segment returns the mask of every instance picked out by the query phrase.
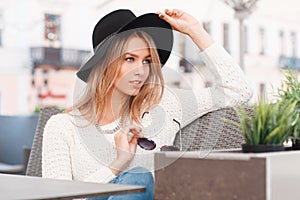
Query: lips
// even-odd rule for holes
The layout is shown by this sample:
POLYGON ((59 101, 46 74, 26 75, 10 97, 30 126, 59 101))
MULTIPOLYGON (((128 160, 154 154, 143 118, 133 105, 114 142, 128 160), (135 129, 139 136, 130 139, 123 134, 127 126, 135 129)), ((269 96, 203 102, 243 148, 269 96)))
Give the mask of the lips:
POLYGON ((142 86, 142 81, 140 80, 133 80, 128 82, 134 86, 132 87, 139 88, 142 86))
POLYGON ((134 81, 129 81, 130 83, 139 84, 143 81, 140 80, 132 80, 134 81))

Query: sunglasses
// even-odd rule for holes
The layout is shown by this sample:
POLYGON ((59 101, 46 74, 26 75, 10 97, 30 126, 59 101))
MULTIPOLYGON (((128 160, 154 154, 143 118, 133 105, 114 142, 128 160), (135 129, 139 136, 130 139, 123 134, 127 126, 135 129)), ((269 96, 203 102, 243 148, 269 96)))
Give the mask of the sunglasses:
POLYGON ((144 137, 143 138, 139 138, 137 139, 137 143, 142 149, 147 150, 152 150, 156 148, 156 143, 154 141, 144 137))
MULTIPOLYGON (((147 150, 152 150, 156 148, 156 143, 154 141, 144 137, 142 138, 138 138, 137 143, 142 149, 147 150)), ((160 151, 182 151, 182 142, 181 129, 181 125, 177 120, 173 119, 173 121, 177 123, 179 126, 180 144, 180 148, 170 145, 172 146, 165 145, 160 148, 160 151)), ((142 117, 143 119, 143 117, 145 113, 143 113, 142 117)))

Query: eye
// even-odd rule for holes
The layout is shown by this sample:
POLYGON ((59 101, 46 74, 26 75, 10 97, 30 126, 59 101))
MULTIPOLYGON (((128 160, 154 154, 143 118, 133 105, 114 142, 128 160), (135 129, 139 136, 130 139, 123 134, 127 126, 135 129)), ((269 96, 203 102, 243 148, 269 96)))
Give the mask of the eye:
POLYGON ((143 64, 150 64, 151 62, 151 60, 149 59, 147 59, 143 61, 143 64))
POLYGON ((132 57, 127 57, 126 56, 125 61, 129 62, 133 62, 134 60, 134 58, 132 57))

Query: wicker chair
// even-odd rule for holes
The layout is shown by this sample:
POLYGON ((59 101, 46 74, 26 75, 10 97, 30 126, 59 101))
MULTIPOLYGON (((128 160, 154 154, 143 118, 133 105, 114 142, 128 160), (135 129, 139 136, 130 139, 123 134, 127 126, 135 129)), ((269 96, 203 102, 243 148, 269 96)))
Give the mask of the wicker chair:
MULTIPOLYGON (((203 150, 222 149, 226 149, 239 148, 241 144, 244 140, 240 132, 237 128, 230 124, 225 122, 224 118, 230 119, 235 121, 239 121, 238 120, 236 113, 233 108, 224 108, 219 110, 211 112, 197 119, 187 126, 182 129, 182 146, 184 151, 203 150)), ((38 123, 36 133, 33 144, 27 168, 26 175, 33 176, 42 176, 41 167, 42 146, 43 130, 45 125, 48 119, 53 115, 62 111, 58 109, 53 107, 50 107, 42 109, 38 123)), ((180 147, 180 142, 179 136, 178 132, 174 142, 175 146, 180 147)), ((252 110, 248 108, 248 112, 252 113, 252 110)))
MULTIPOLYGON (((227 119, 237 122, 239 122, 236 112, 233 108, 223 108, 218 110, 208 113, 199 118, 195 120, 187 126, 182 129, 182 151, 193 151, 197 150, 208 151, 220 149, 231 149, 240 148, 242 143, 245 141, 239 129, 231 124, 224 120, 227 119)), ((180 138, 178 132, 174 142, 174 146, 180 148, 180 138)), ((251 115, 253 112, 253 108, 249 107, 246 111, 251 115)))
POLYGON ((42 175, 41 163, 42 159, 42 149, 43 133, 45 125, 49 118, 53 115, 61 112, 61 110, 56 107, 46 107, 42 109, 39 117, 37 126, 30 154, 26 171, 26 175, 31 176, 36 176, 41 177, 42 175))

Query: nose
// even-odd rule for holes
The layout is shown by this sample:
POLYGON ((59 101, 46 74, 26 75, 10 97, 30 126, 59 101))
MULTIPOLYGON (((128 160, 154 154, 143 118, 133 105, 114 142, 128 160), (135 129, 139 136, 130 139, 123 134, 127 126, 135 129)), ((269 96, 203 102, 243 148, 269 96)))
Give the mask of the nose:
POLYGON ((137 75, 143 75, 145 73, 145 69, 143 68, 145 68, 145 64, 142 63, 142 61, 139 65, 139 66, 136 67, 134 72, 136 76, 137 75))

